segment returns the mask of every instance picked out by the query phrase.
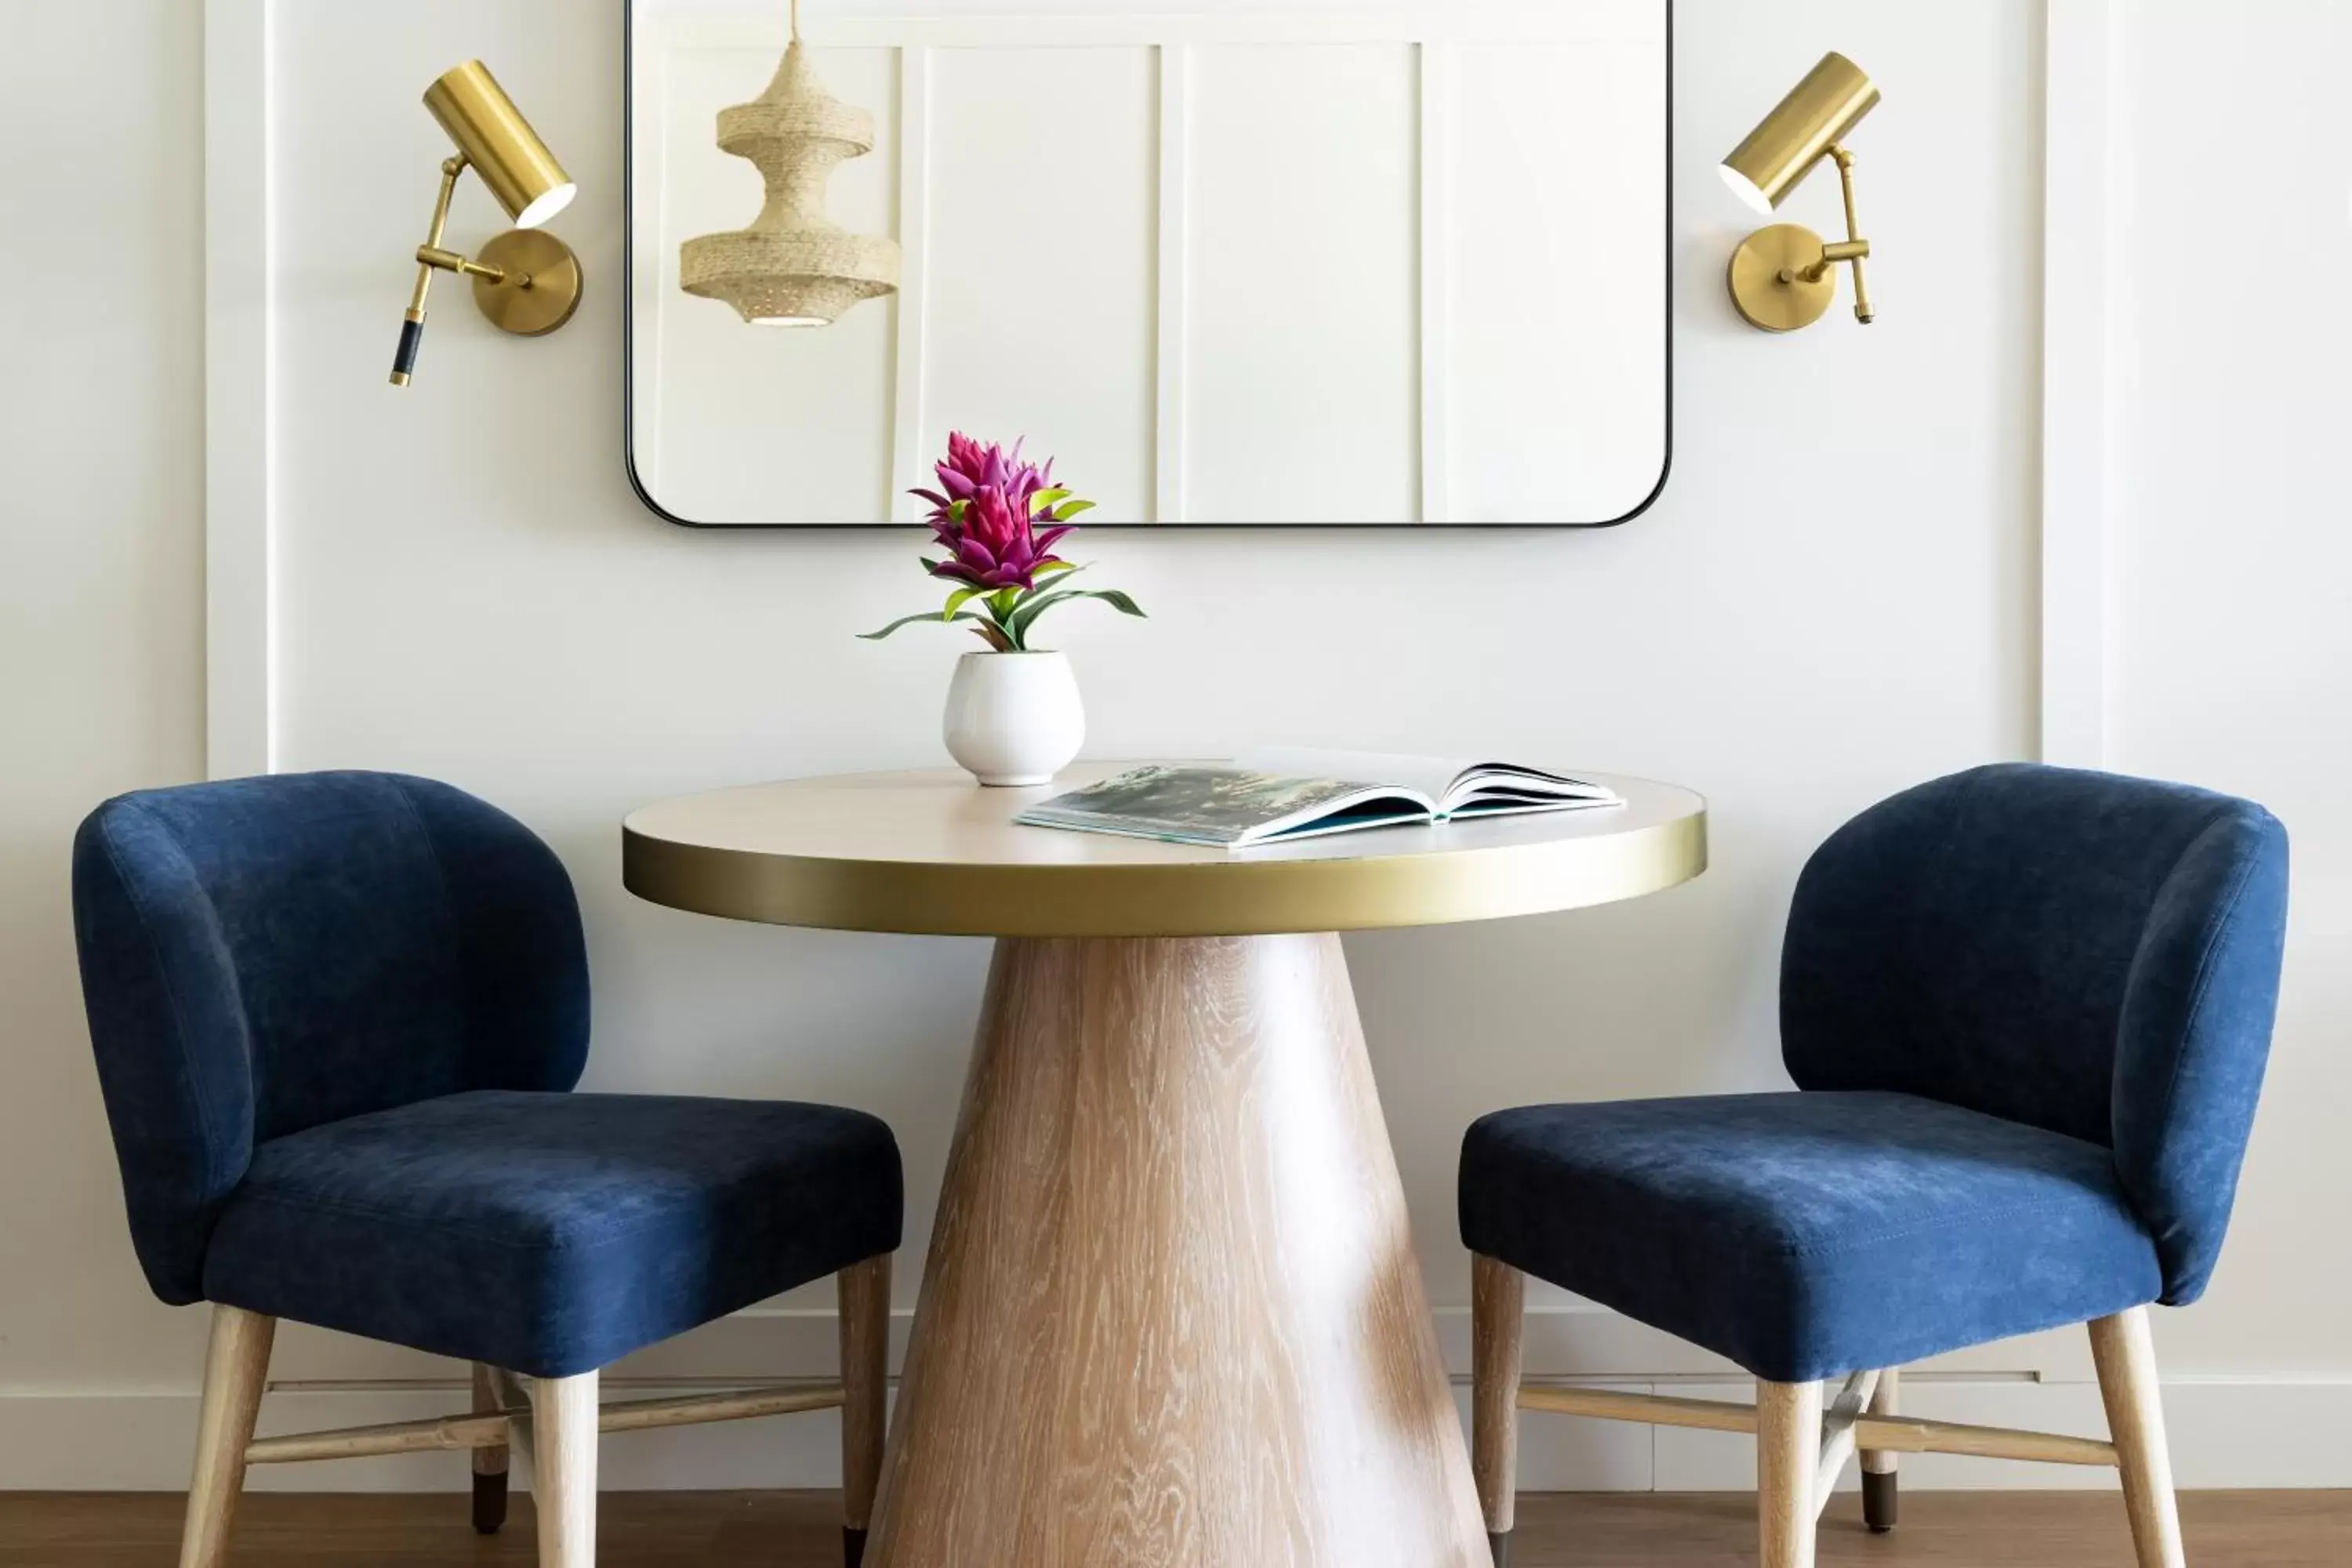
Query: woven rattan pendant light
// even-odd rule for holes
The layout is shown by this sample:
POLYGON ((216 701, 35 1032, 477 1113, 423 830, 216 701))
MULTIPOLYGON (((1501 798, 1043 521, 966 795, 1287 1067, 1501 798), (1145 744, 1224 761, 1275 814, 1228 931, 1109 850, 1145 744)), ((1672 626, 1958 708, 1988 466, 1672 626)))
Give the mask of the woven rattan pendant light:
POLYGON ((854 234, 831 220, 824 212, 827 182, 838 163, 871 152, 875 142, 872 114, 833 99, 816 79, 799 33, 799 0, 791 0, 791 41, 774 79, 757 100, 721 110, 718 118, 718 143, 722 152, 749 160, 761 171, 766 188, 765 206, 749 229, 690 238, 682 247, 682 286, 688 293, 727 302, 752 325, 825 326, 862 300, 896 292, 900 274, 900 249, 894 240, 854 234))

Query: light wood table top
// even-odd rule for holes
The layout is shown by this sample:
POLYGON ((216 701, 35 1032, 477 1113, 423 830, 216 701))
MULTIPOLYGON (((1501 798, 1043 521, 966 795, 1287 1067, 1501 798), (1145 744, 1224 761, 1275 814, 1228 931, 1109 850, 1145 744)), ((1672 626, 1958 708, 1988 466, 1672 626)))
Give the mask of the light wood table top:
POLYGON ((650 901, 723 918, 839 930, 995 936, 1204 936, 1339 931, 1458 922, 1565 910, 1642 896, 1696 877, 1706 866, 1706 802, 1689 790, 1638 779, 1591 773, 1625 796, 1626 805, 1337 835, 1240 851, 1021 826, 1012 820, 1026 805, 1137 765, 1131 763, 1078 763, 1048 787, 989 789, 957 770, 860 773, 756 785, 659 802, 632 814, 624 824, 624 883, 650 901))

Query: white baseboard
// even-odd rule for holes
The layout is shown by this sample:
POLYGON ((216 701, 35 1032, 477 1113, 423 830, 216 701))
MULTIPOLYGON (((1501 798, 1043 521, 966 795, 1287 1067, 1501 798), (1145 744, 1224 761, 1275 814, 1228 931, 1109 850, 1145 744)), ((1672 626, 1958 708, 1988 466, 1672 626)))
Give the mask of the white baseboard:
MULTIPOLYGON (((194 1371, 184 1389, 0 1389, 0 1490, 181 1490, 186 1482, 199 1404, 194 1371)), ((2189 1489, 2352 1487, 2352 1450, 2337 1439, 2352 1424, 2352 1381, 2218 1378, 2167 1382, 2164 1395, 2179 1482, 2189 1489)), ((282 1331, 260 1428, 266 1434, 424 1418, 465 1407, 464 1368, 447 1362, 288 1324, 282 1331)), ((601 1456, 605 1489, 753 1489, 838 1484, 838 1417, 829 1412, 614 1436, 601 1456)), ((1752 1444, 1737 1436, 1608 1423, 1531 1413, 1522 1418, 1521 1486, 1524 1490, 1745 1490, 1754 1484, 1752 1444)), ((1904 1389, 1906 1410, 1948 1420, 2104 1436, 2104 1417, 2078 1331, 2007 1342, 1909 1372, 1904 1389)), ((1570 1304, 1530 1309, 1525 1358, 1528 1376, 1703 1398, 1747 1400, 1751 1389, 1727 1363, 1613 1315, 1570 1304)), ((824 1310, 764 1308, 734 1317, 632 1357, 607 1374, 634 1396, 834 1373, 835 1321, 824 1310)), ((254 1469, 256 1489, 342 1491, 457 1491, 469 1485, 463 1455, 439 1453, 254 1469)), ((1903 1460, 1907 1484, 1925 1489, 2108 1488, 2108 1471, 1920 1455, 1903 1460)), ((1467 1313, 1458 1309, 1438 1312, 1441 1339, 1466 1420, 1467 1313)), ((894 1373, 910 1318, 902 1310, 892 1325, 894 1373)))

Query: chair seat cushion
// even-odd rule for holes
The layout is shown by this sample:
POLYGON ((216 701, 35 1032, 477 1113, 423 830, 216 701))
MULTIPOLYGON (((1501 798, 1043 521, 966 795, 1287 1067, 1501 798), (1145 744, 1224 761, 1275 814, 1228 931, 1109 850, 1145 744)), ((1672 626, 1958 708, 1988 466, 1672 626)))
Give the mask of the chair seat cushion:
POLYGON ((205 1257, 205 1290, 210 1300, 541 1376, 568 1376, 898 1246, 902 1193, 898 1151, 886 1123, 858 1111, 806 1104, 616 1095, 475 1090, 325 1124, 261 1144, 213 1233, 205 1257))
POLYGON ((1953 1349, 2092 1319, 2156 1300, 2163 1286, 2156 1250, 2119 1189, 2109 1151, 2095 1144, 1909 1095, 1875 1092, 1810 1092, 1520 1108, 1483 1117, 1466 1133, 1458 1194, 1463 1239, 1470 1248, 1719 1353, 1767 1381, 1801 1382, 1908 1363, 1953 1349))

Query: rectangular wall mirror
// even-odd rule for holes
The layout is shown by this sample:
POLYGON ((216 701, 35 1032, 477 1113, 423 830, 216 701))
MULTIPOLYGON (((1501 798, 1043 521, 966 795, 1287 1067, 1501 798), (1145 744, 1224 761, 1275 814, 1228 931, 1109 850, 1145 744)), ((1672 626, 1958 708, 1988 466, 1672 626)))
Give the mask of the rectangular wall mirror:
MULTIPOLYGON (((716 527, 912 523, 951 428, 1057 458, 1057 478, 1099 504, 1088 522, 1175 525, 1612 524, 1640 513, 1664 483, 1669 456, 1670 0, 1426 0, 1389 5, 1147 0, 802 0, 803 58, 831 99, 872 116, 872 153, 841 161, 823 187, 822 212, 849 235, 896 242, 898 284, 814 327, 750 325, 727 300, 686 292, 685 243, 751 226, 766 196, 761 169, 719 146, 719 115, 767 91, 787 45, 789 0, 634 0, 629 6, 629 467, 646 503, 676 522, 716 527)), ((838 270, 871 269, 873 247, 847 246, 838 270)))

